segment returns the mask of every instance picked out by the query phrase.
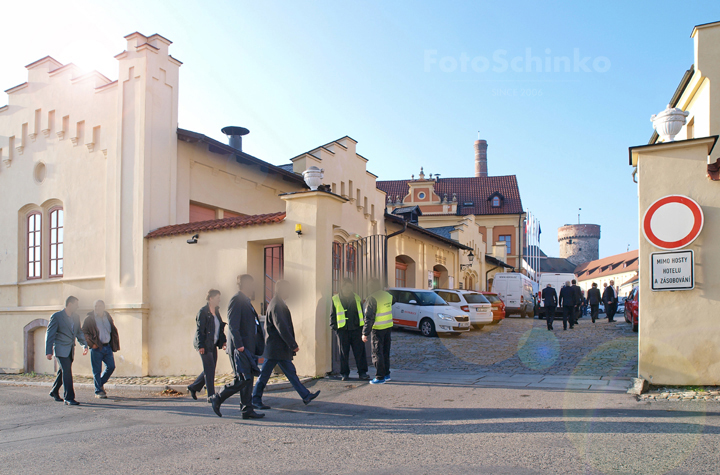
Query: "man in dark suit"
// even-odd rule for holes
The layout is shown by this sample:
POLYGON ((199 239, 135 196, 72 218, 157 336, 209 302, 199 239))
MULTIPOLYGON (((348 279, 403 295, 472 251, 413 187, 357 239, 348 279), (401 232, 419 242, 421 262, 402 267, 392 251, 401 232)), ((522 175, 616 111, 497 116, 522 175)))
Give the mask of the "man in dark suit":
POLYGON ((603 301, 608 319, 609 322, 614 322, 614 316, 616 312, 617 308, 617 294, 614 287, 614 280, 610 280, 609 285, 605 289, 603 293, 603 301))
POLYGON ((260 409, 271 409, 262 402, 264 390, 275 367, 279 366, 293 387, 297 392, 306 406, 319 395, 320 391, 312 393, 304 386, 297 376, 296 369, 292 361, 295 354, 300 350, 296 341, 291 314, 285 302, 291 295, 291 287, 287 281, 279 280, 276 284, 274 298, 269 302, 266 314, 266 329, 267 335, 264 356, 264 361, 261 374, 256 383, 252 396, 253 405, 260 409))
POLYGON ((226 385, 222 390, 211 397, 212 410, 221 418, 220 406, 226 399, 239 392, 241 400, 242 419, 258 419, 265 416, 261 413, 255 412, 252 405, 252 399, 253 377, 258 373, 256 364, 257 342, 259 326, 258 316, 251 302, 255 297, 255 285, 254 278, 246 273, 237 277, 238 292, 230 301, 227 315, 229 334, 227 345, 231 364, 234 374, 234 381, 226 385))
POLYGON ((591 310, 591 318, 594 324, 598 316, 599 306, 601 300, 601 296, 600 291, 597 287, 597 283, 593 283, 591 289, 588 290, 587 301, 590 306, 591 310))
POLYGON ((568 321, 569 320, 570 329, 573 329, 574 325, 574 320, 573 316, 575 309, 575 293, 569 281, 563 287, 560 292, 559 303, 563 310, 563 329, 567 331, 568 321))
POLYGON ((46 356, 49 361, 54 355, 60 367, 54 384, 49 395, 57 401, 64 401, 66 405, 79 405, 75 398, 72 375, 72 365, 74 357, 75 340, 83 346, 83 356, 88 354, 88 346, 82 330, 79 317, 76 312, 79 307, 79 300, 73 296, 69 296, 66 300, 65 308, 51 316, 46 332, 46 356), (61 385, 64 386, 64 398, 60 400, 59 391, 61 385))
POLYGON ((548 330, 553 330, 553 323, 556 309, 557 305, 557 294, 554 288, 552 288, 552 285, 548 283, 546 287, 542 291, 541 295, 543 300, 544 306, 544 311, 548 330))
POLYGON ((577 285, 577 281, 573 278, 571 287, 573 290, 575 298, 575 305, 573 315, 573 324, 577 324, 579 320, 580 316, 580 305, 581 307, 583 297, 581 288, 577 285))

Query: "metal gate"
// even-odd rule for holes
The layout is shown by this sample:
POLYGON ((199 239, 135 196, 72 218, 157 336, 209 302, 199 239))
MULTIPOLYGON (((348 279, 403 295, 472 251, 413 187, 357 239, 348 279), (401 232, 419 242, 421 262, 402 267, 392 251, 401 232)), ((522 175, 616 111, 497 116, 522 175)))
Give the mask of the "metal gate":
POLYGON ((379 278, 385 285, 387 281, 387 256, 386 251, 387 235, 372 235, 347 243, 334 242, 332 250, 332 274, 333 286, 332 291, 335 295, 339 290, 343 278, 350 278, 355 282, 358 292, 364 300, 366 291, 366 284, 370 279, 379 278))
MULTIPOLYGON (((385 286, 387 282, 387 235, 372 235, 347 243, 334 242, 332 248, 332 295, 338 294, 343 279, 348 278, 355 283, 356 291, 364 301, 367 297, 367 285, 368 281, 375 278, 380 279, 385 286)), ((332 373, 338 373, 340 369, 339 340, 337 334, 333 331, 332 346, 332 373)), ((371 364, 371 354, 370 341, 366 345, 368 361, 371 364)), ((350 358, 351 366, 355 358, 350 358)))

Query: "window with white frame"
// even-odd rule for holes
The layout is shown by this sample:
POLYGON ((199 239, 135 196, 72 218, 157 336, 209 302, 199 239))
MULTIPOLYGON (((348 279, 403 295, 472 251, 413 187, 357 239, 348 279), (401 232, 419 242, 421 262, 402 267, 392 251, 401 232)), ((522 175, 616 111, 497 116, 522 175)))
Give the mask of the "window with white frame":
POLYGON ((64 261, 63 256, 64 227, 63 223, 64 217, 64 213, 62 208, 52 208, 49 214, 50 227, 49 254, 49 277, 63 277, 63 265, 64 261))
POLYGON ((42 255, 42 214, 39 212, 32 212, 27 217, 27 279, 38 279, 42 277, 41 259, 42 255))

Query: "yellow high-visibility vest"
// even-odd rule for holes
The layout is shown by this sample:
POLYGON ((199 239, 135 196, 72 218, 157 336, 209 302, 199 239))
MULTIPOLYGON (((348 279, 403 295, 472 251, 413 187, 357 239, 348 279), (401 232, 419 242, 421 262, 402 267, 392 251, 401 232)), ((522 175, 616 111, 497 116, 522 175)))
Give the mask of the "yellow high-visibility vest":
POLYGON ((376 330, 380 330, 390 328, 393 326, 392 311, 392 302, 393 298, 391 294, 385 291, 380 291, 373 294, 372 296, 377 302, 376 308, 375 321, 372 328, 376 330))
MULTIPOLYGON (((346 310, 343 306, 340 299, 339 295, 336 294, 332 299, 336 312, 337 320, 337 329, 343 328, 346 324, 347 319, 346 316, 346 310)), ((357 307, 358 313, 359 322, 359 326, 363 326, 364 324, 362 308, 361 301, 359 295, 355 294, 355 299, 357 307)))

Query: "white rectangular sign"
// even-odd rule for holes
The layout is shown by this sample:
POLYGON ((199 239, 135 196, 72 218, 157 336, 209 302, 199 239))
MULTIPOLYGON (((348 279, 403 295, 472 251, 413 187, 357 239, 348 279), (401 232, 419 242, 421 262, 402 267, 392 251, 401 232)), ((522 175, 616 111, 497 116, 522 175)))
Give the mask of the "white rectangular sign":
POLYGON ((690 250, 677 251, 651 253, 651 287, 653 291, 690 290, 694 288, 694 251, 690 250))

